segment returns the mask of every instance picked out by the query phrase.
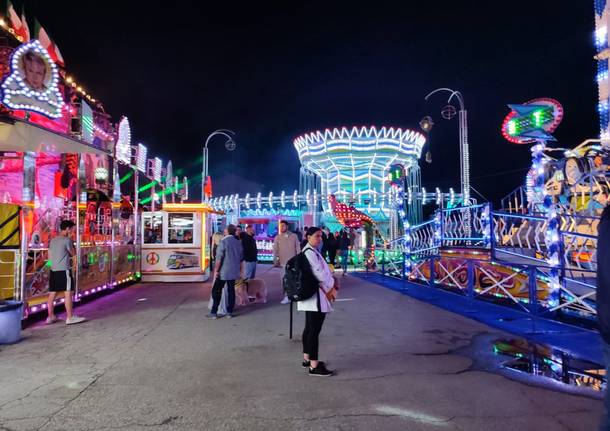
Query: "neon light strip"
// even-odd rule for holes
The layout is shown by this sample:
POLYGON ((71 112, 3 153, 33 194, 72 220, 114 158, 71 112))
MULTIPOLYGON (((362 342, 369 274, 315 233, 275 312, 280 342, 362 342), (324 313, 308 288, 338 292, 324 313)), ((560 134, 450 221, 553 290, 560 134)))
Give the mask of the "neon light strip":
MULTIPOLYGON (((129 277, 105 284, 101 286, 92 288, 85 291, 76 295, 74 299, 77 303, 82 297, 91 295, 98 292, 109 289, 113 289, 118 285, 132 281, 136 281, 136 274, 129 276, 129 277)), ((46 302, 41 304, 31 306, 26 308, 26 317, 33 313, 41 312, 47 309, 47 305, 46 302)), ((54 301, 54 305, 61 304, 65 302, 65 298, 61 298, 54 301)))

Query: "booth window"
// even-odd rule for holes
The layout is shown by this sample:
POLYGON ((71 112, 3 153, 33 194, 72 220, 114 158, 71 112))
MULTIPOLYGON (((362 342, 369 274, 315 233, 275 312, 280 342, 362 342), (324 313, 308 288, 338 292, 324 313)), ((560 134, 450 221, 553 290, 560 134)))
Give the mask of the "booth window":
POLYGON ((163 239, 162 235, 163 217, 161 214, 149 214, 149 215, 143 215, 144 236, 143 240, 144 244, 158 244, 162 243, 163 239))
POLYGON ((168 213, 168 243, 193 244, 193 214, 175 213, 168 213))

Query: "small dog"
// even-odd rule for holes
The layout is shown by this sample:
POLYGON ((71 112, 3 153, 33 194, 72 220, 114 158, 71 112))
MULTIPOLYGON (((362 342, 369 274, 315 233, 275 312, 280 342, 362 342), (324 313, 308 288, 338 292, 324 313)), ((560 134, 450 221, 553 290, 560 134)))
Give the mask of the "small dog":
POLYGON ((236 281, 235 288, 237 305, 246 305, 252 302, 258 302, 267 303, 267 287, 265 281, 261 279, 253 279, 245 280, 241 279, 236 281), (254 300, 250 302, 250 298, 254 298, 254 300))

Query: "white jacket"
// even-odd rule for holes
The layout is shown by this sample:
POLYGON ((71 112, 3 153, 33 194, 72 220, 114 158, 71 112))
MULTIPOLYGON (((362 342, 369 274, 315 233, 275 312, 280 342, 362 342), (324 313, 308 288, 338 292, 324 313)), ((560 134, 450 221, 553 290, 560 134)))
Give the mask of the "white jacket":
POLYGON ((309 262, 314 275, 320 283, 318 294, 306 300, 297 302, 297 311, 320 311, 326 313, 333 311, 330 301, 326 298, 326 292, 330 291, 334 285, 334 279, 331 271, 328 265, 319 252, 308 244, 302 249, 309 262), (318 310, 318 296, 319 298, 321 310, 318 310))

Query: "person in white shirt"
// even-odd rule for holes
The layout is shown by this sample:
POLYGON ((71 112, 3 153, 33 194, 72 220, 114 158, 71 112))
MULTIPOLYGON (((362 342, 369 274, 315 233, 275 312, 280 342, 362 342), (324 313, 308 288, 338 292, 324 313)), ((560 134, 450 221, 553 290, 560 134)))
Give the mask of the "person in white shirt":
POLYGON ((307 243, 302 250, 310 264, 312 272, 319 283, 318 293, 308 299, 297 302, 297 311, 305 311, 306 318, 305 327, 302 337, 303 347, 303 368, 309 368, 309 376, 330 376, 334 373, 327 369, 324 362, 318 360, 319 335, 327 313, 333 311, 331 301, 333 301, 338 286, 328 265, 318 250, 322 240, 322 230, 317 227, 310 227, 306 234, 307 243))

